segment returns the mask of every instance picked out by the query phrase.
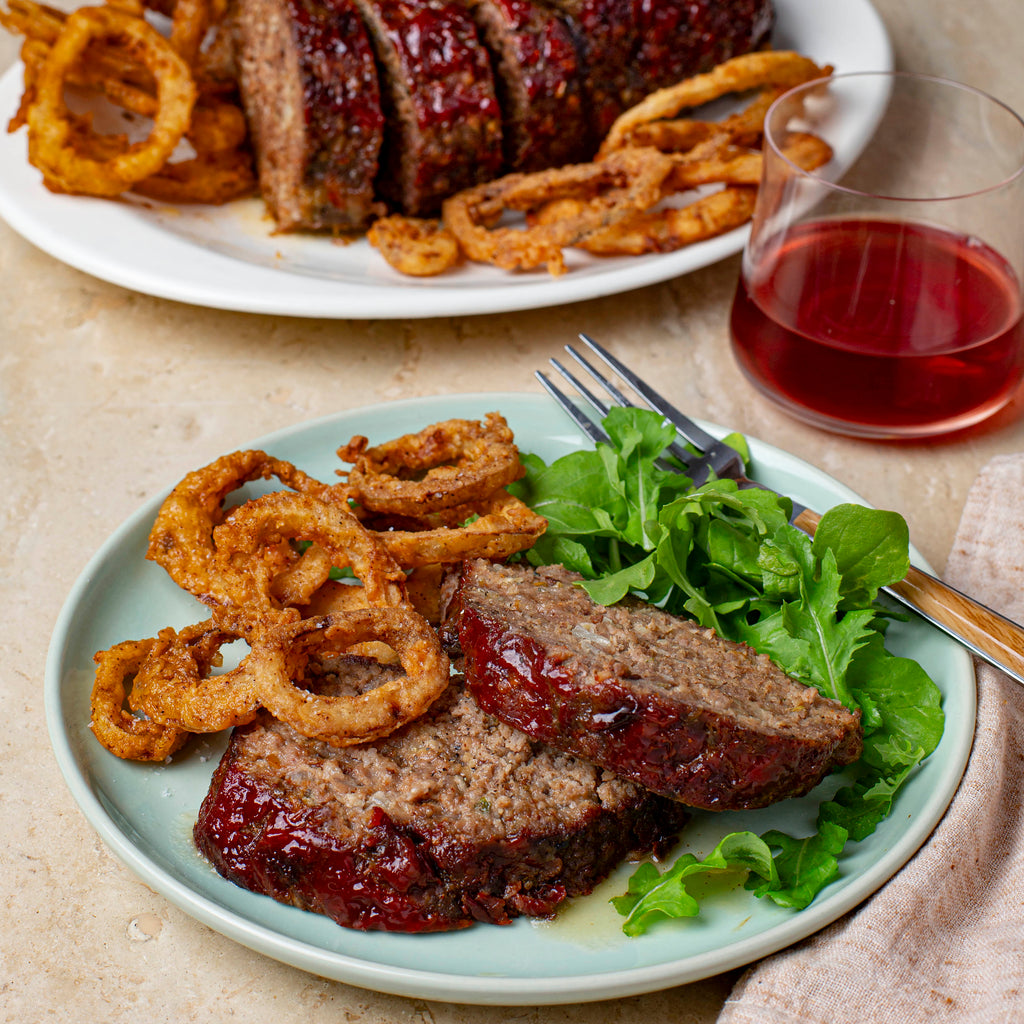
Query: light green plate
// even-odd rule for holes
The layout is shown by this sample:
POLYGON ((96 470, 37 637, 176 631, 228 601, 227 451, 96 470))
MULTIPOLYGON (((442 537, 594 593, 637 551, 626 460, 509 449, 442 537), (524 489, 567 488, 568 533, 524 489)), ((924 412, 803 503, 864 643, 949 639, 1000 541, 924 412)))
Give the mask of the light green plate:
MULTIPOLYGON (((54 751, 74 798, 109 848, 143 881, 194 918, 254 950, 312 973, 382 992, 466 1003, 527 1005, 582 1002, 643 993, 707 977, 765 956, 817 931, 865 899, 897 871, 925 840, 951 800, 966 764, 975 725, 975 683, 972 662, 964 650, 922 620, 896 624, 890 633, 890 649, 921 661, 943 691, 948 724, 940 746, 903 791, 891 816, 874 834, 842 857, 840 875, 809 908, 796 913, 756 899, 737 886, 715 894, 697 920, 665 923, 641 938, 626 939, 606 898, 623 890, 625 871, 550 924, 521 920, 506 928, 480 925, 460 932, 421 936, 349 931, 322 917, 279 904, 222 880, 191 846, 191 827, 224 744, 223 736, 194 742, 170 764, 154 767, 120 761, 101 748, 88 729, 93 653, 122 640, 154 635, 164 625, 181 626, 206 616, 201 606, 144 557, 146 538, 162 496, 146 504, 114 533, 78 579, 58 620, 49 652, 45 685, 46 712, 54 751)), ((547 398, 516 393, 440 397, 376 406, 320 420, 253 442, 324 480, 334 478, 336 448, 355 434, 365 434, 375 443, 452 416, 477 418, 494 409, 506 415, 521 448, 549 459, 584 444, 563 413, 547 398)), ((858 497, 828 476, 778 449, 752 441, 755 476, 818 511, 858 497)), ((808 830, 818 802, 813 795, 755 812, 697 815, 682 848, 706 855, 722 834, 738 829, 808 830)))

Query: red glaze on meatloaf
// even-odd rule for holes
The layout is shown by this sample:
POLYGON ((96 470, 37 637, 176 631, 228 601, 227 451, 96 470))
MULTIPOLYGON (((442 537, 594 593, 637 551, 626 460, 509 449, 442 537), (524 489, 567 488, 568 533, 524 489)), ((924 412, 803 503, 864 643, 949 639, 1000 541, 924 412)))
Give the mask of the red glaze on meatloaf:
POLYGON ((639 22, 638 11, 640 0, 550 0, 553 7, 562 14, 574 37, 583 67, 584 86, 589 118, 597 145, 604 137, 617 117, 645 94, 630 67, 639 42, 638 32, 639 22))
POLYGON ((534 0, 468 0, 469 8, 492 57, 499 101, 503 112, 503 140, 505 170, 528 172, 589 159, 595 149, 595 140, 587 120, 583 100, 582 77, 577 49, 567 25, 553 10, 534 0))
POLYGON ((859 758, 862 745, 859 715, 789 678, 767 658, 691 622, 641 604, 596 605, 576 583, 579 577, 557 566, 536 570, 477 561, 466 564, 447 613, 446 633, 458 636, 468 687, 483 709, 537 739, 607 768, 648 789, 698 808, 721 810, 756 808, 810 791, 830 770, 859 758))
POLYGON ((370 34, 381 71, 382 91, 387 126, 378 191, 392 206, 410 215, 436 214, 442 200, 457 191, 498 175, 502 164, 502 120, 489 58, 466 7, 456 0, 356 0, 370 34))
POLYGON ((773 0, 545 0, 561 12, 574 35, 581 58, 589 116, 599 143, 620 114, 652 92, 707 70, 730 57, 748 52, 767 41, 774 22, 773 0))
MULTIPOLYGON (((550 916, 564 899, 591 891, 625 855, 663 850, 687 817, 682 805, 666 801, 604 771, 544 746, 481 711, 457 679, 425 715, 382 741, 341 749, 306 739, 289 727, 265 716, 235 732, 215 775, 193 831, 197 846, 223 876, 248 889, 326 916, 347 927, 366 930, 433 931, 461 928, 478 921, 504 925, 517 916, 550 916)), ((362 689, 388 673, 360 659, 339 659, 320 689, 334 694, 352 688, 354 672, 362 689)))
POLYGON ((636 88, 645 94, 703 72, 728 59, 755 49, 768 40, 774 23, 774 10, 771 0, 645 0, 638 7, 638 48, 631 65, 636 79, 636 88))

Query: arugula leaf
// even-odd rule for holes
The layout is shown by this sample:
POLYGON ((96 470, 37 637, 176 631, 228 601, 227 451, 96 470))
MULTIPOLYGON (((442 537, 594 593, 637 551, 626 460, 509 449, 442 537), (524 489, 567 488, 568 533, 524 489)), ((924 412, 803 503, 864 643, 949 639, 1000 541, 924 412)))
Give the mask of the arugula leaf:
POLYGON ((867 509, 853 504, 844 504, 832 508, 814 533, 813 549, 820 558, 825 551, 832 551, 843 560, 838 566, 845 594, 853 603, 860 604, 874 601, 881 587, 903 579, 909 568, 909 531, 906 522, 898 513, 867 509))
POLYGON ((825 801, 819 808, 818 824, 821 829, 826 823, 843 828, 854 841, 860 841, 874 832, 878 824, 890 813, 893 801, 899 789, 921 757, 920 747, 902 767, 889 777, 869 771, 851 786, 843 788, 829 801, 825 801))
POLYGON ((656 521, 662 487, 672 488, 679 483, 679 474, 654 468, 654 462, 675 437, 674 427, 656 417, 644 416, 640 410, 617 409, 604 421, 613 446, 598 446, 599 453, 617 490, 625 503, 626 517, 619 527, 622 539, 647 551, 652 550, 654 543, 648 530, 648 524, 656 521))
POLYGON ((761 883, 774 891, 780 884, 776 863, 768 844, 750 831, 732 833, 723 838, 707 858, 699 860, 692 854, 684 854, 663 874, 650 862, 643 863, 629 879, 627 893, 610 901, 626 919, 622 931, 631 936, 642 934, 654 922, 661 919, 696 916, 699 912, 699 903, 687 890, 686 885, 701 876, 742 872, 759 879, 761 883))
POLYGON ((801 909, 810 904, 821 889, 838 874, 838 859, 848 838, 848 830, 833 821, 819 822, 817 833, 798 840, 776 830, 767 831, 761 838, 768 846, 780 850, 773 860, 779 882, 773 886, 769 880, 758 883, 748 880, 747 885, 758 896, 766 895, 778 905, 801 909))
POLYGON ((820 559, 815 557, 808 538, 793 530, 775 535, 773 555, 788 554, 798 571, 794 576, 796 592, 793 600, 783 600, 774 614, 763 617, 750 627, 737 620, 734 638, 743 640, 772 657, 793 675, 849 707, 855 707, 856 703, 845 682, 846 674, 855 651, 867 641, 876 613, 871 609, 851 610, 840 616, 841 580, 834 552, 829 548, 820 559))
MULTIPOLYGON (((548 519, 549 526, 545 536, 565 535, 578 537, 615 532, 614 522, 622 517, 620 494, 609 477, 600 453, 596 451, 581 451, 568 454, 546 467, 535 455, 523 457, 529 483, 528 502, 534 510, 548 519)), ((512 488, 522 496, 523 486, 512 488)))
POLYGON ((922 667, 912 659, 895 657, 884 648, 881 634, 875 634, 859 651, 850 668, 848 676, 849 684, 858 704, 871 712, 863 718, 865 733, 865 750, 861 758, 875 769, 890 770, 901 766, 907 749, 921 749, 922 759, 933 751, 941 739, 944 723, 940 692, 922 667))

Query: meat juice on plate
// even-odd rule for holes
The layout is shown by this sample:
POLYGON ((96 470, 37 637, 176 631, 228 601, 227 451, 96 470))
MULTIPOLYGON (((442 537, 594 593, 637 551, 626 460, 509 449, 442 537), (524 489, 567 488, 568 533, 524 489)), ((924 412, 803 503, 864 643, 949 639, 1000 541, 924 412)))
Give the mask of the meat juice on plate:
POLYGON ((878 436, 947 431, 981 421, 1009 400, 1024 374, 1024 331, 1019 283, 1010 265, 994 250, 975 239, 923 223, 851 218, 808 222, 795 227, 767 261, 742 276, 730 315, 733 349, 741 368, 754 384, 799 415, 822 426, 839 425, 846 432, 878 436))

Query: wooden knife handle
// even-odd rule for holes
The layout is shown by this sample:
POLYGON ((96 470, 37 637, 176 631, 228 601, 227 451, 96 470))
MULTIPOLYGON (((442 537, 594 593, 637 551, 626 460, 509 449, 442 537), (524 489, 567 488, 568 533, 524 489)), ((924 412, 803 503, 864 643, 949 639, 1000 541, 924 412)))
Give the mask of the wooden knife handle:
POLYGON ((1024 627, 972 599, 912 565, 904 580, 890 586, 887 591, 905 604, 920 611, 927 618, 976 653, 1020 682, 1024 682, 1024 627))

